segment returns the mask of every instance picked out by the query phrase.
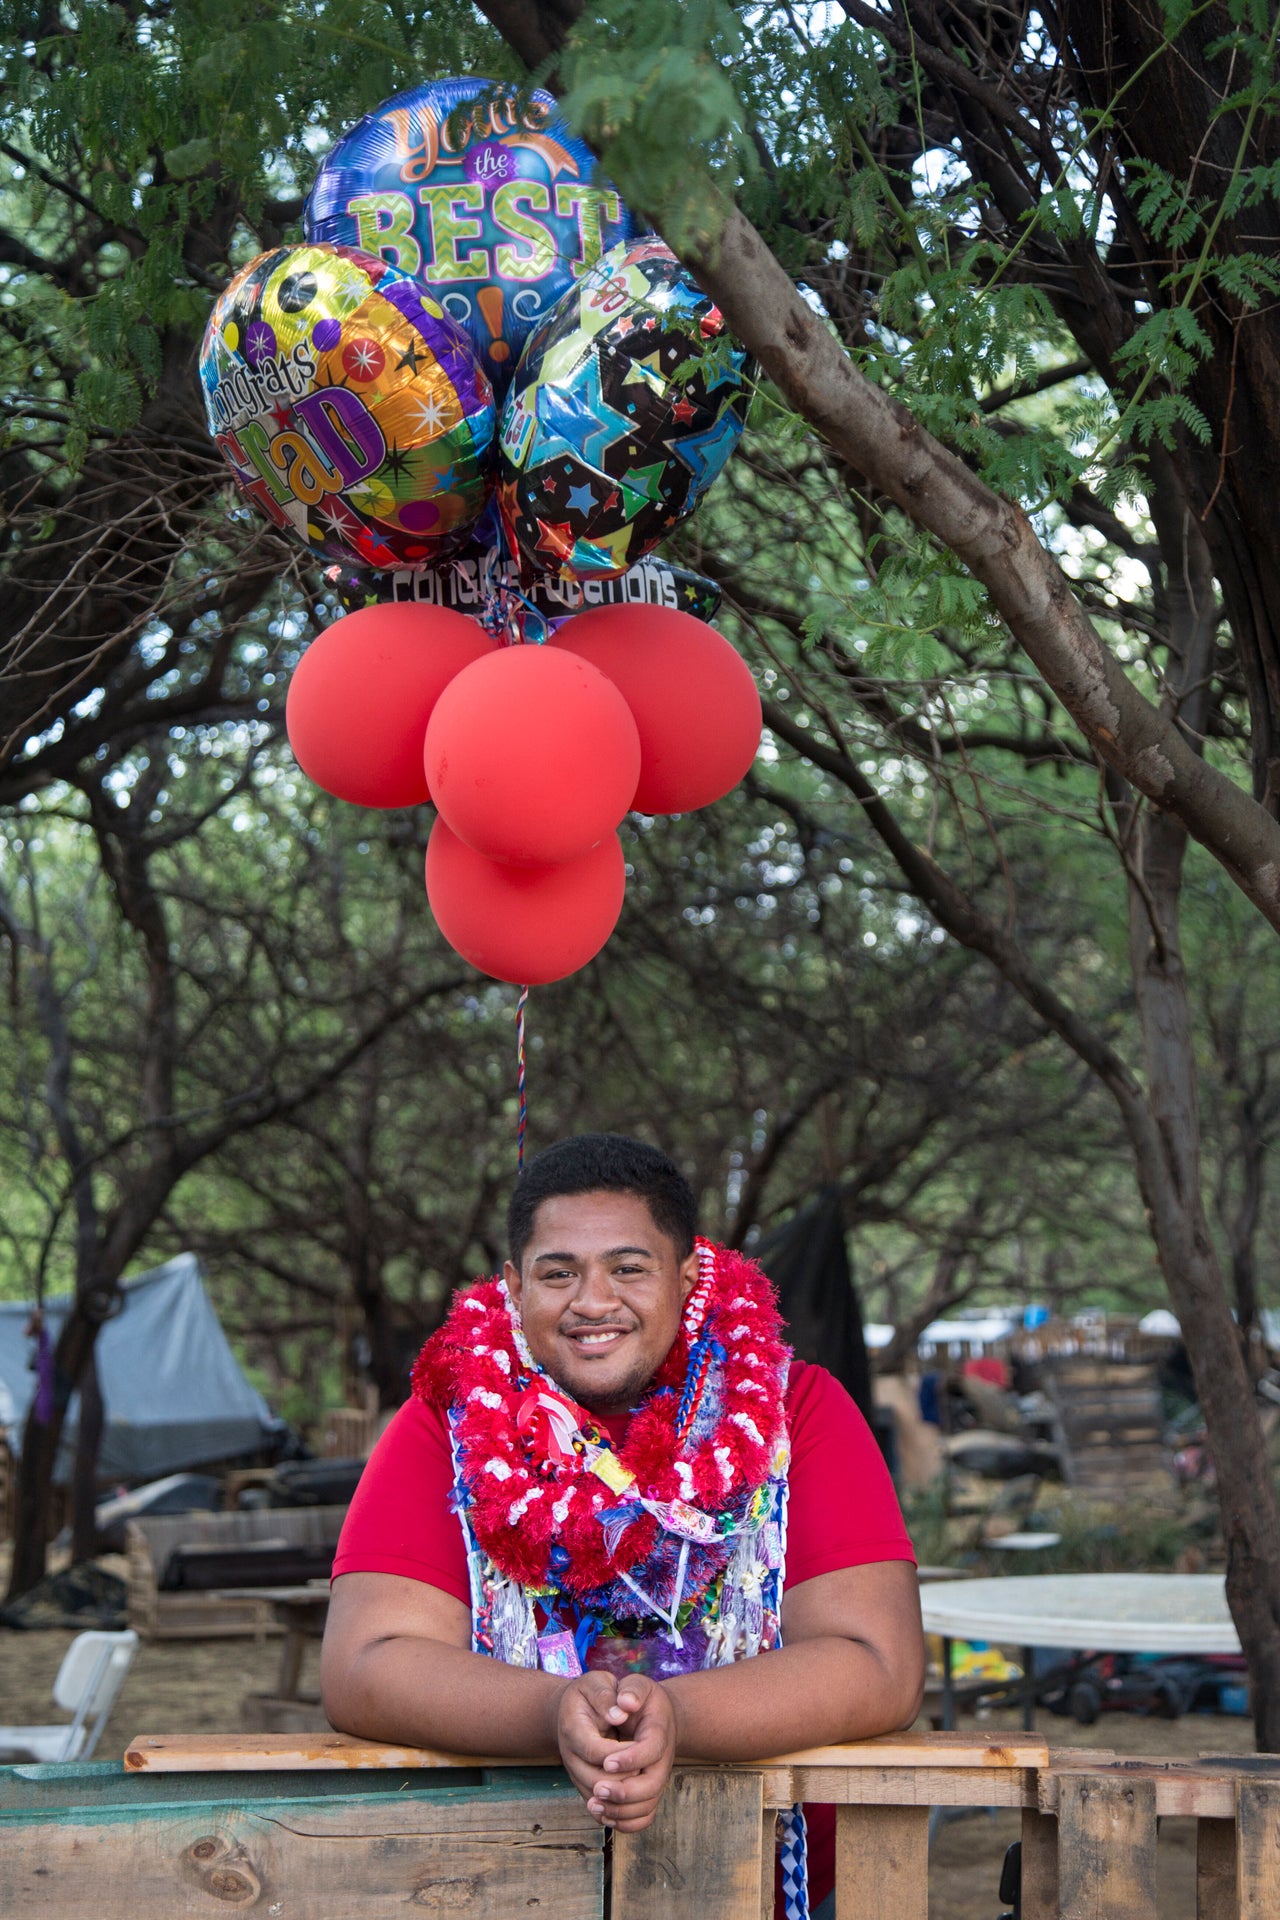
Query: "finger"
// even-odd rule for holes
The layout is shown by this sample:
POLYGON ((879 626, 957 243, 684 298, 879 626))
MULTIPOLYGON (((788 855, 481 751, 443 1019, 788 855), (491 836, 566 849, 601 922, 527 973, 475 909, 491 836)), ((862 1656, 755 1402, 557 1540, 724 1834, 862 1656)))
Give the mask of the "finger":
POLYGON ((651 1800, 656 1802, 667 1781, 668 1773, 666 1767, 659 1769, 652 1769, 643 1775, 622 1777, 614 1775, 595 1781, 592 1797, 612 1808, 630 1812, 651 1800))
POLYGON ((618 1685, 616 1697, 618 1707, 622 1713, 622 1717, 628 1717, 641 1711, 655 1689, 653 1682, 644 1676, 629 1676, 618 1685))
POLYGON ((600 1763, 602 1771, 610 1775, 637 1774, 660 1764, 667 1764, 672 1756, 672 1744, 669 1729, 663 1726, 652 1726, 639 1729, 632 1740, 608 1746, 600 1763))
POLYGON ((594 1816, 604 1825, 616 1831, 629 1832, 641 1830, 651 1824, 657 1811, 658 1799, 652 1798, 645 1802, 623 1808, 597 1802, 588 1804, 600 1809, 594 1816))
POLYGON ((645 1811, 622 1818, 616 1818, 605 1822, 613 1831, 626 1833, 642 1831, 651 1825, 655 1817, 657 1809, 656 1804, 645 1811))
POLYGON ((581 1677, 573 1686, 565 1705, 568 1710, 576 1709, 594 1722, 601 1731, 615 1726, 627 1715, 619 1710, 617 1702, 617 1681, 611 1673, 594 1671, 581 1677))
POLYGON ((569 1747, 599 1767, 617 1744, 615 1731, 603 1716, 597 1699, 594 1703, 587 1693, 576 1689, 567 1692, 562 1700, 558 1717, 558 1741, 562 1756, 569 1747))
POLYGON ((597 1783, 595 1791, 585 1797, 589 1811, 603 1823, 612 1824, 631 1819, 655 1808, 660 1797, 660 1791, 656 1791, 652 1785, 646 1787, 640 1795, 627 1799, 620 1798, 616 1791, 609 1794, 602 1783, 597 1783))
POLYGON ((601 1734, 589 1723, 563 1724, 560 1733, 559 1746, 562 1760, 568 1768, 573 1760, 597 1773, 605 1770, 608 1760, 619 1751, 619 1743, 601 1734))

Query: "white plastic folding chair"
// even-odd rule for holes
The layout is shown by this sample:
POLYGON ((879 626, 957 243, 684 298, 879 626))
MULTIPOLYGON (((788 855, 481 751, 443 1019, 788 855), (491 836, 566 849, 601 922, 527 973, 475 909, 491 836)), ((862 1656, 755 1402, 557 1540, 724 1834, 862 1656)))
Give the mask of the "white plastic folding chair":
POLYGON ((78 1634, 67 1649, 52 1688, 53 1704, 73 1715, 70 1722, 46 1725, 0 1726, 0 1764, 31 1761, 60 1762, 89 1759, 95 1749, 135 1656, 139 1637, 133 1629, 116 1632, 92 1630, 78 1634))

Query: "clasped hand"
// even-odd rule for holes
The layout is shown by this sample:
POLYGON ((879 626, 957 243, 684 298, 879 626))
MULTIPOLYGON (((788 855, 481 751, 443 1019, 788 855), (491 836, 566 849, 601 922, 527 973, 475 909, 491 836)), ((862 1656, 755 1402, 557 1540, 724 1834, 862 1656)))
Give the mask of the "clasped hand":
POLYGON ((620 1681, 605 1671, 590 1671, 568 1683, 558 1697, 554 1729, 563 1764, 592 1814, 602 1824, 623 1832, 639 1831, 651 1823, 674 1760, 677 1740, 677 1717, 672 1697, 663 1686, 644 1676, 630 1676, 620 1681))

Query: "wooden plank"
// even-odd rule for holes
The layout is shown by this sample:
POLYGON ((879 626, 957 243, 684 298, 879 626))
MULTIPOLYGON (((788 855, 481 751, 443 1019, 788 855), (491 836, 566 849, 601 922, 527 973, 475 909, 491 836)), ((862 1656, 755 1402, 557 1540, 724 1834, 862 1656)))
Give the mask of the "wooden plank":
POLYGON ((762 1839, 760 1869, 760 1899, 759 1910, 760 1920, 774 1920, 775 1906, 775 1870, 778 1842, 778 1810, 766 1807, 763 1813, 762 1839))
POLYGON ((804 1749, 787 1755, 748 1764, 762 1766, 781 1765, 812 1767, 901 1767, 1013 1769, 1048 1765, 1049 1751, 1047 1740, 1038 1733, 1002 1732, 998 1735, 966 1732, 929 1732, 881 1735, 863 1741, 834 1746, 804 1749))
MULTIPOLYGON (((559 1764, 555 1761, 519 1760, 459 1755, 433 1749, 382 1745, 335 1732, 300 1739, 289 1733, 138 1735, 130 1742, 124 1758, 126 1770, 184 1772, 361 1767, 491 1767, 559 1764)), ((925 1732, 914 1734, 892 1734, 845 1745, 805 1749, 778 1758, 744 1764, 753 1769, 785 1767, 861 1768, 912 1767, 1003 1770, 1046 1766, 1050 1760, 1048 1744, 1039 1734, 1002 1733, 997 1737, 975 1733, 925 1732)))
POLYGON ((0 1912, 39 1920, 182 1920, 240 1909, 312 1920, 400 1920, 406 1909, 445 1913, 548 1915, 557 1920, 599 1920, 602 1907, 602 1834, 575 1793, 507 1798, 485 1794, 439 1796, 428 1792, 297 1801, 246 1800, 185 1807, 67 1809, 58 1818, 6 1822, 0 1857, 0 1912))
POLYGON ((1127 1363, 1104 1360, 1072 1360, 1064 1363, 1054 1363, 1047 1370, 1051 1393, 1083 1387, 1108 1387, 1125 1392, 1146 1386, 1155 1379, 1155 1368, 1149 1363, 1127 1363))
MULTIPOLYGON (((1157 1814, 1161 1817, 1233 1818, 1235 1806, 1235 1781, 1227 1774, 1185 1766, 1138 1761, 1105 1769, 1107 1775, 1132 1784, 1149 1784, 1155 1793, 1157 1814)), ((1086 1765, 1077 1769, 1065 1768, 1040 1774, 1038 1799, 1040 1811, 1059 1815, 1064 1797, 1075 1790, 1082 1778, 1091 1777, 1095 1770, 1086 1765)))
POLYGON ((1097 1431, 1107 1434, 1119 1434, 1141 1429, 1163 1432, 1160 1406, 1144 1395, 1141 1400, 1130 1404, 1103 1401, 1095 1404, 1065 1404, 1061 1416, 1064 1429, 1069 1433, 1097 1431))
POLYGON ((742 1771, 678 1770, 669 1781, 652 1824, 644 1832, 614 1835, 611 1910, 616 1920, 671 1920, 676 1913, 698 1920, 759 1920, 763 1874, 764 1828, 760 1774, 742 1771))
POLYGON ((895 1806, 840 1806, 837 1812, 836 1855, 836 1909, 838 1915, 856 1915, 859 1920, 928 1920, 928 1808, 895 1806))
POLYGON ((1238 1912, 1241 1920, 1275 1920, 1280 1913, 1280 1782, 1246 1778, 1238 1781, 1237 1840, 1238 1912))
POLYGON ((1021 1920, 1059 1920, 1058 1860, 1058 1828, 1056 1820, 1028 1807, 1023 1811, 1021 1833, 1021 1920))
POLYGON ((781 1808, 797 1802, 845 1805, 879 1805, 981 1807, 995 1806, 1020 1807, 1037 1805, 1037 1771, 1033 1768, 1007 1768, 999 1770, 954 1767, 934 1768, 919 1765, 907 1768, 786 1767, 766 1766, 762 1771, 765 1805, 781 1808))
POLYGON ((1059 1800, 1059 1920, 1156 1920, 1156 1783, 1108 1774, 1064 1777, 1059 1800))
POLYGON ((1201 1818, 1197 1824, 1196 1896, 1196 1920, 1237 1920, 1236 1830, 1234 1820, 1201 1818))
POLYGON ((1038 1775, 1038 1801, 1041 1812, 1057 1813, 1065 1784, 1084 1775, 1105 1774, 1129 1781, 1151 1781, 1155 1786, 1157 1815, 1234 1820, 1237 1782, 1244 1777, 1280 1785, 1280 1756, 1260 1755, 1226 1756, 1187 1761, 1129 1760, 1056 1748, 1049 1768, 1038 1775))
POLYGON ((308 1734, 273 1733, 136 1736, 125 1751, 124 1764, 127 1771, 186 1773, 230 1771, 299 1771, 315 1769, 371 1769, 559 1766, 558 1758, 520 1760, 453 1754, 440 1750, 366 1742, 339 1732, 308 1734))

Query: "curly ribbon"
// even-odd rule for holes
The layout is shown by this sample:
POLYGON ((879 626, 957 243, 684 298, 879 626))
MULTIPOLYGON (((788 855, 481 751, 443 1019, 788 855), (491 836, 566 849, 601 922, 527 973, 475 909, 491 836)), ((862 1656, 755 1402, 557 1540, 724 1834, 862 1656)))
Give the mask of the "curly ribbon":
POLYGON ((528 984, 520 988, 516 1011, 517 1087, 518 1107, 517 1136, 517 1176, 523 1173, 527 1122, 525 1027, 525 1011, 529 995, 528 984))

